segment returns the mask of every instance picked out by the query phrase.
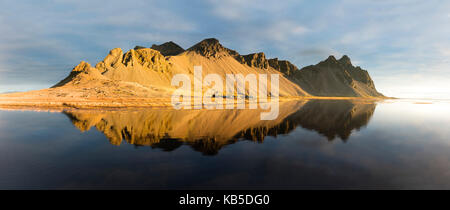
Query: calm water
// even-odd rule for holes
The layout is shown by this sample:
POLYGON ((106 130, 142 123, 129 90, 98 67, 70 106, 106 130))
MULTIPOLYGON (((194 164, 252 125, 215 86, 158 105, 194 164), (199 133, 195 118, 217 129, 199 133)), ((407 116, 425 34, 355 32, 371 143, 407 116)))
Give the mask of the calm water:
POLYGON ((450 103, 446 101, 420 101, 397 100, 372 104, 350 101, 325 101, 291 102, 281 104, 279 119, 272 121, 259 121, 259 110, 182 111, 164 110, 108 111, 88 111, 70 110, 63 112, 0 111, 0 189, 110 188, 169 189, 337 189, 450 189, 450 103))

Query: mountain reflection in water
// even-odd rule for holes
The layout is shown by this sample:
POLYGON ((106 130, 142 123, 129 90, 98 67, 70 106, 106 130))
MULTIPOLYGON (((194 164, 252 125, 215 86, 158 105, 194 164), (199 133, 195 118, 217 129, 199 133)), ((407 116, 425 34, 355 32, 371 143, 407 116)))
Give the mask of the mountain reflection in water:
POLYGON ((170 110, 155 109, 132 111, 87 111, 77 110, 64 112, 78 129, 83 132, 94 127, 105 135, 113 145, 120 145, 124 139, 129 144, 141 146, 150 146, 154 148, 160 148, 166 151, 172 151, 184 144, 191 146, 194 150, 201 152, 206 155, 214 155, 226 145, 234 143, 240 140, 247 140, 263 142, 266 136, 275 136, 289 133, 299 126, 319 133, 331 141, 338 138, 344 141, 348 139, 353 130, 357 130, 367 125, 374 112, 376 104, 365 101, 335 100, 312 100, 308 101, 301 101, 281 102, 277 120, 265 121, 260 120, 260 113, 266 110, 170 110))

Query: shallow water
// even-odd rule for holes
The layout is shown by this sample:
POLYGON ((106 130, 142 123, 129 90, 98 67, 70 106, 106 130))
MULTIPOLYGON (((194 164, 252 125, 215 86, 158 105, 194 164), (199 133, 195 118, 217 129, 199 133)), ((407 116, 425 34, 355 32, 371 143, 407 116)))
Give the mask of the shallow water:
POLYGON ((450 189, 450 105, 449 101, 427 100, 393 100, 372 104, 355 101, 333 100, 315 100, 281 103, 279 118, 273 121, 259 121, 259 110, 200 110, 186 111, 162 110, 110 111, 86 111, 74 110, 62 112, 0 111, 0 189, 25 189, 110 188, 167 189, 386 189, 450 189))

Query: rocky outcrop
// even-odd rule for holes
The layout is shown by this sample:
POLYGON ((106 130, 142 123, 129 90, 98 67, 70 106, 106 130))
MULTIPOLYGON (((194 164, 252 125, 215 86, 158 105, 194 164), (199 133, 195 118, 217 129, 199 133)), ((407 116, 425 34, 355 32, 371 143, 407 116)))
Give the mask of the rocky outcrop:
POLYGON ((171 41, 159 45, 153 44, 150 48, 158 51, 163 55, 166 56, 174 56, 184 52, 185 50, 181 47, 175 43, 171 41))
MULTIPOLYGON (((59 87, 68 84, 76 85, 81 84, 86 84, 90 81, 95 80, 125 82, 134 82, 143 85, 155 84, 155 82, 161 81, 160 77, 165 74, 171 72, 172 66, 160 52, 149 48, 140 48, 132 49, 125 53, 119 48, 115 48, 110 51, 108 55, 93 68, 90 64, 83 61, 73 69, 69 76, 68 76, 53 87, 59 87)), ((92 82, 92 86, 98 85, 103 83, 96 83, 92 82)))
POLYGON ((219 58, 224 56, 228 56, 239 57, 240 55, 236 51, 228 49, 221 45, 219 41, 217 39, 213 38, 208 38, 196 44, 186 51, 195 52, 205 57, 210 58, 219 58))
POLYGON ((278 58, 273 58, 275 59, 269 59, 268 62, 271 67, 279 71, 288 76, 290 76, 297 71, 298 71, 298 68, 293 64, 286 60, 278 60, 278 58))
POLYGON ((84 61, 81 61, 78 65, 74 67, 69 76, 64 79, 52 87, 59 87, 65 85, 69 83, 75 84, 79 84, 81 82, 88 82, 91 80, 98 80, 107 79, 97 70, 99 69, 94 68, 88 63, 84 61))
POLYGON ((304 90, 313 95, 318 96, 354 97, 383 97, 383 95, 376 90, 374 83, 366 70, 353 66, 349 57, 345 56, 338 60, 333 56, 329 56, 327 59, 315 65, 308 66, 296 72, 291 76, 304 90))
POLYGON ((112 49, 109 53, 104 59, 104 60, 98 63, 97 63, 95 67, 102 73, 103 73, 109 69, 114 68, 118 68, 124 65, 123 64, 122 62, 123 60, 123 54, 122 49, 118 48, 114 48, 116 49, 112 49))
POLYGON ((147 69, 159 72, 167 72, 169 67, 169 66, 164 56, 157 51, 149 48, 142 48, 144 49, 132 50, 128 51, 123 57, 122 63, 127 67, 132 66, 130 67, 137 66, 141 66, 147 69))
POLYGON ((340 59, 338 60, 342 67, 349 71, 350 75, 353 78, 357 81, 359 81, 365 84, 369 87, 371 88, 375 88, 374 82, 372 80, 368 72, 368 71, 362 69, 358 66, 354 67, 351 62, 350 58, 346 55, 345 55, 340 59))
POLYGON ((263 69, 267 69, 269 65, 268 61, 266 58, 264 53, 262 52, 258 53, 256 53, 245 55, 240 56, 236 58, 236 59, 242 63, 247 65, 251 67, 254 67, 263 69))
POLYGON ((124 54, 120 48, 115 48, 107 55, 103 61, 97 63, 96 68, 102 73, 113 70, 123 68, 130 68, 138 66, 144 68, 148 70, 152 70, 158 72, 165 72, 169 71, 170 66, 163 55, 158 51, 148 48, 137 48, 130 50, 124 54))

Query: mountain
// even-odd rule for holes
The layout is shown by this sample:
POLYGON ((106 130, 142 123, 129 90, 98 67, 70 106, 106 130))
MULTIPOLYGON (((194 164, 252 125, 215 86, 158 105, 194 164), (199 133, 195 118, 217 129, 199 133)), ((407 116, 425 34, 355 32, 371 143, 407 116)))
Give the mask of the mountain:
POLYGON ((295 72, 292 77, 296 82, 299 85, 305 90, 312 95, 319 96, 354 97, 383 97, 383 95, 376 90, 374 83, 366 70, 361 69, 359 66, 356 67, 352 65, 350 58, 345 54, 341 59, 337 60, 334 56, 330 56, 325 60, 315 65, 305 67, 300 70, 295 72))
MULTIPOLYGON (((203 69, 203 76, 213 73, 221 76, 225 78, 226 74, 260 74, 265 73, 276 74, 280 74, 280 96, 305 96, 309 95, 293 82, 286 78, 277 70, 269 67, 268 63, 263 53, 259 54, 241 56, 235 51, 222 46, 217 39, 212 38, 201 41, 190 48, 174 56, 165 56, 159 51, 151 48, 139 47, 132 49, 125 53, 119 48, 112 49, 106 57, 92 68, 88 63, 83 62, 74 68, 68 77, 64 79, 53 87, 74 86, 81 84, 91 83, 95 80, 110 80, 116 82, 126 82, 132 85, 158 91, 158 96, 169 97, 175 88, 171 84, 171 78, 176 74, 185 74, 190 76, 193 82, 193 67, 196 65, 202 65, 203 69), (89 72, 92 78, 86 76, 78 77, 79 72, 89 72)), ((179 46, 171 42, 160 45, 163 48, 153 47, 160 49, 167 49, 171 46, 179 46)), ((98 88, 105 89, 109 89, 104 85, 98 88)), ((91 97, 97 93, 91 93, 91 97)), ((247 89, 246 94, 251 91, 247 89)), ((136 95, 142 95, 137 92, 136 95)), ((88 75, 86 73, 80 75, 88 75)), ((268 91, 271 94, 270 88, 268 91)))
POLYGON ((262 69, 266 69, 269 67, 269 63, 265 56, 266 55, 262 52, 258 52, 260 53, 256 53, 240 56, 235 58, 237 59, 242 63, 247 65, 251 67, 261 68, 262 69))
POLYGON ((172 56, 177 55, 185 51, 184 49, 177 44, 171 41, 159 45, 153 44, 150 48, 158 51, 163 55, 166 56, 172 56))
MULTIPOLYGON (((375 89, 374 83, 366 70, 353 66, 349 57, 345 56, 338 60, 332 56, 318 64, 299 69, 289 61, 276 58, 267 58, 263 52, 241 55, 237 51, 224 47, 216 38, 209 38, 199 42, 186 50, 173 42, 169 42, 159 45, 154 45, 150 48, 138 46, 125 52, 118 48, 113 49, 99 62, 94 67, 88 63, 83 61, 73 68, 69 75, 49 89, 19 93, 2 94, 0 98, 0 104, 28 106, 85 106, 168 106, 173 92, 178 87, 172 86, 171 81, 174 75, 179 74, 188 75, 192 82, 199 79, 194 77, 194 66, 202 65, 202 74, 203 78, 208 74, 216 74, 225 79, 227 74, 241 74, 245 76, 249 74, 279 74, 279 97, 353 97, 380 98, 385 97, 375 89)), ((251 92, 259 92, 248 88, 242 94, 247 95, 251 92)), ((224 88, 222 94, 235 97, 236 93, 226 93, 224 88)), ((269 87, 267 95, 273 95, 269 87)), ((210 88, 203 88, 203 93, 210 88)))
MULTIPOLYGON (((182 73, 185 74, 190 75, 192 82, 194 80, 193 75, 193 66, 197 65, 201 65, 203 70, 203 77, 209 74, 217 74, 225 80, 226 74, 241 74, 245 76, 249 74, 279 74, 279 93, 281 97, 296 96, 309 96, 303 89, 287 78, 280 72, 272 68, 262 68, 256 62, 254 66, 248 56, 242 56, 237 52, 223 46, 217 39, 209 38, 202 41, 189 48, 184 52, 176 56, 169 57, 168 60, 173 66, 172 70, 174 74, 182 73)), ((246 94, 252 91, 258 92, 256 90, 246 90, 246 94)), ((272 94, 270 88, 268 88, 268 94, 272 94)))
POLYGON ((207 38, 196 44, 188 49, 187 51, 196 53, 207 58, 218 58, 230 56, 234 57, 238 57, 239 53, 233 50, 227 48, 221 45, 221 44, 218 39, 212 38, 207 38))
POLYGON ((271 67, 279 71, 288 76, 290 76, 295 73, 298 69, 295 65, 286 60, 278 60, 278 58, 272 58, 274 59, 269 59, 268 62, 271 67))

